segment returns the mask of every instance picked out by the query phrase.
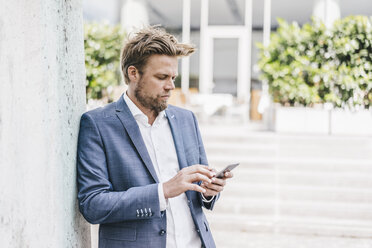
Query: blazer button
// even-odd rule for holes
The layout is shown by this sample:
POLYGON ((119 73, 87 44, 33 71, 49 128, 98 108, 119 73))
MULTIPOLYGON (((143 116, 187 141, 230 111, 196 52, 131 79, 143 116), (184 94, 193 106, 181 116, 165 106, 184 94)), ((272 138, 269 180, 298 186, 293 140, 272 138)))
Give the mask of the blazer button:
POLYGON ((164 230, 162 230, 158 233, 162 236, 167 233, 166 232, 165 230, 164 230))

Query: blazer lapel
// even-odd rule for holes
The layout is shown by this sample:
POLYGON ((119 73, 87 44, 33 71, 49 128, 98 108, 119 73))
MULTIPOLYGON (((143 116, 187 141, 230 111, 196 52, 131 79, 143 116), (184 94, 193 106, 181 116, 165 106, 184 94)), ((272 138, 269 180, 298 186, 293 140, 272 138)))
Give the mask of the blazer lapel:
MULTIPOLYGON (((166 109, 166 115, 168 119, 171 129, 176 149, 179 164, 180 168, 181 169, 188 166, 186 156, 184 150, 183 139, 179 122, 182 120, 177 119, 177 115, 171 110, 168 109, 166 109)), ((192 191, 186 191, 185 193, 188 199, 191 200, 192 198, 192 191)), ((191 209, 192 212, 193 210, 193 204, 188 205, 191 209)))
POLYGON ((122 123, 140 156, 156 183, 160 183, 158 178, 150 157, 147 150, 146 146, 144 142, 137 123, 129 109, 122 96, 116 103, 116 114, 122 123))
POLYGON ((172 110, 166 109, 166 115, 168 119, 173 137, 173 138, 175 145, 180 169, 187 167, 187 161, 185 155, 184 149, 183 140, 180 127, 179 126, 178 121, 176 114, 174 114, 172 110))

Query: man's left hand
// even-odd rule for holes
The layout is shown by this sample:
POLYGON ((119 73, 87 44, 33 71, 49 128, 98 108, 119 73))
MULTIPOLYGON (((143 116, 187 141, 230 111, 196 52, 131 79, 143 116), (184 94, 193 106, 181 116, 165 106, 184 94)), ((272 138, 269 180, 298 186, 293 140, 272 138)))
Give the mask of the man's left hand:
MULTIPOLYGON (((212 181, 212 183, 204 182, 200 185, 202 187, 207 190, 205 191, 207 192, 203 193, 204 197, 209 198, 214 196, 223 191, 224 187, 226 184, 226 180, 231 178, 233 177, 233 173, 231 172, 225 172, 224 177, 222 178, 217 178, 215 177, 211 179, 212 181)), ((213 169, 214 173, 215 172, 217 171, 213 169)))

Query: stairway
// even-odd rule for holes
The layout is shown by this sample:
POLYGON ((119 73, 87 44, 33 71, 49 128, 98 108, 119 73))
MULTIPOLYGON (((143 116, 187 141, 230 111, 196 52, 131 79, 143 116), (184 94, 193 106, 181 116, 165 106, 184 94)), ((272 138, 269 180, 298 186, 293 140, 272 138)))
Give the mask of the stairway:
POLYGON ((347 247, 348 241, 353 241, 353 247, 372 247, 372 137, 363 137, 312 135, 285 135, 268 132, 253 132, 242 126, 200 126, 210 165, 218 170, 231 163, 240 162, 240 166, 234 170, 234 178, 229 181, 213 212, 205 211, 219 247, 271 247, 273 239, 279 240, 275 247, 300 247, 295 245, 290 246, 289 240, 309 240, 307 246, 303 242, 301 247, 313 247, 315 241, 324 245, 318 247, 347 247))

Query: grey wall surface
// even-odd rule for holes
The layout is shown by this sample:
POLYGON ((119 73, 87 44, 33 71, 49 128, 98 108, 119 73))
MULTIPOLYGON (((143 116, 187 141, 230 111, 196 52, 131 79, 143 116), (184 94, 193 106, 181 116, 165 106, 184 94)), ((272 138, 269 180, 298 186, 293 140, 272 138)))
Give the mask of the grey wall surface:
POLYGON ((81 0, 36 0, 30 1, 24 0, 14 1, 0 0, 0 247, 90 247, 90 228, 77 211, 76 190, 76 169, 75 162, 79 119, 85 108, 85 80, 82 11, 81 0))

